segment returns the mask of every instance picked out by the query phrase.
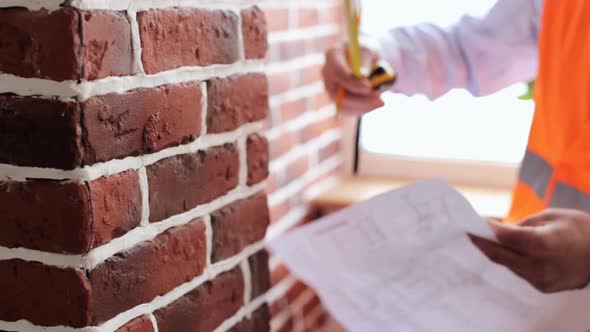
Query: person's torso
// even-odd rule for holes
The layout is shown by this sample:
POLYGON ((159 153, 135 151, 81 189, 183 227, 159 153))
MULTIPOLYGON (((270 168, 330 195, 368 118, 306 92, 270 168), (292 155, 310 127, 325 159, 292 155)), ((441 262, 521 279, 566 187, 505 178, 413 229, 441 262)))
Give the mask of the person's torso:
POLYGON ((539 47, 540 54, 539 73, 535 88, 536 109, 527 150, 520 173, 519 182, 515 188, 512 207, 508 220, 516 222, 529 215, 550 207, 571 208, 590 212, 590 0, 545 0, 539 47))

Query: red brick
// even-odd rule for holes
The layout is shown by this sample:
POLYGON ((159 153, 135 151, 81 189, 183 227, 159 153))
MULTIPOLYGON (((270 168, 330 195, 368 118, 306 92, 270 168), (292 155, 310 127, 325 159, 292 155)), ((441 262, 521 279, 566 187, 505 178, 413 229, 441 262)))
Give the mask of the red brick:
POLYGON ((211 332, 228 318, 234 315, 243 304, 244 284, 241 269, 237 268, 220 275, 211 281, 205 283, 186 295, 165 308, 155 312, 159 331, 162 332, 211 332))
POLYGON ((104 11, 97 10, 93 11, 81 11, 82 27, 82 35, 81 37, 84 42, 83 55, 83 74, 86 79, 91 80, 113 76, 127 75, 132 74, 133 68, 133 55, 131 37, 131 30, 126 14, 122 12, 104 11))
POLYGON ((0 38, 3 42, 0 48, 0 71, 20 76, 50 79, 59 81, 85 78, 90 80, 115 75, 128 75, 132 73, 132 54, 130 25, 124 13, 108 11, 80 11, 70 8, 65 8, 49 12, 45 10, 31 11, 20 8, 9 8, 0 10, 0 38), (118 31, 114 35, 111 31, 118 31))
POLYGON ((272 270, 271 275, 271 286, 275 286, 282 281, 288 276, 290 275, 290 273, 288 269, 285 265, 281 264, 279 264, 276 268, 272 270))
POLYGON ((296 147, 299 142, 299 136, 297 132, 287 131, 269 141, 269 151, 271 160, 274 160, 284 155, 296 147))
POLYGON ((327 312, 323 312, 318 318, 317 320, 317 324, 316 326, 320 328, 324 326, 327 323, 329 316, 327 312))
POLYGON ((322 53, 326 51, 326 50, 334 45, 340 44, 343 42, 341 33, 336 32, 333 34, 329 35, 312 39, 308 39, 305 43, 305 48, 307 52, 312 53, 322 53))
POLYGON ((308 110, 308 99, 299 99, 294 101, 284 103, 280 107, 280 114, 281 122, 284 123, 295 119, 301 115, 308 110))
POLYGON ((308 315, 315 309, 320 306, 320 300, 318 296, 314 294, 313 298, 303 305, 302 312, 303 316, 307 316, 308 315))
POLYGON ((272 95, 276 95, 285 93, 289 91, 295 87, 295 73, 289 71, 277 74, 273 74, 268 76, 269 84, 269 93, 272 95))
POLYGON ((52 252, 78 254, 85 253, 89 250, 124 234, 138 225, 141 220, 141 199, 137 174, 134 170, 120 174, 99 179, 88 184, 79 184, 71 182, 42 181, 12 182, 0 183, 0 217, 3 221, 2 232, 0 232, 0 245, 12 248, 21 247, 52 252))
POLYGON ((338 24, 343 23, 345 15, 344 9, 340 6, 332 6, 334 7, 329 7, 324 9, 323 12, 324 16, 323 19, 323 23, 326 24, 338 24))
POLYGON ((247 154, 248 158, 247 162, 248 168, 248 174, 247 185, 253 185, 262 181, 268 177, 269 173, 268 165, 269 161, 269 144, 266 138, 256 134, 248 137, 247 142, 247 154))
POLYGON ((335 128, 337 123, 336 120, 336 115, 326 118, 322 119, 316 122, 310 124, 301 131, 302 142, 308 142, 320 136, 328 130, 335 128))
POLYGON ((155 332, 152 322, 148 316, 141 316, 129 322, 117 330, 116 332, 155 332))
POLYGON ((244 319, 239 323, 229 330, 228 332, 270 332, 270 313, 268 305, 265 304, 258 309, 250 316, 244 319))
POLYGON ((92 214, 91 222, 92 230, 91 234, 94 238, 92 243, 92 247, 97 247, 108 242, 113 239, 121 236, 139 225, 141 221, 142 199, 139 184, 139 178, 136 171, 128 171, 108 177, 101 178, 88 184, 90 195, 92 214))
POLYGON ((230 11, 194 9, 190 8, 176 8, 172 9, 158 9, 138 12, 138 21, 143 52, 142 59, 144 68, 147 73, 152 74, 185 66, 204 66, 216 64, 230 64, 239 60, 238 23, 238 16, 230 11))
POLYGON ((80 108, 77 103, 71 103, 41 98, 0 95, 0 162, 10 164, 25 166, 47 167, 65 169, 72 169, 82 164, 83 154, 81 146, 81 133, 79 126, 81 115, 80 108))
POLYGON ((299 28, 303 28, 316 26, 320 24, 319 15, 319 10, 315 8, 303 8, 298 10, 298 16, 297 25, 299 28))
POLYGON ((244 43, 245 55, 247 59, 260 59, 264 58, 268 49, 267 34, 267 28, 264 13, 257 6, 241 11, 242 19, 242 26, 244 43))
POLYGON ((238 185, 239 155, 233 143, 221 146, 198 152, 194 154, 181 155, 168 158, 148 167, 147 170, 149 186, 150 218, 151 222, 161 221, 167 218, 192 209, 199 205, 209 202, 225 194, 238 185))
POLYGON ((258 121, 265 119, 268 113, 268 83, 265 74, 247 74, 245 75, 237 75, 227 78, 213 79, 207 82, 208 88, 208 102, 207 127, 209 133, 217 133, 234 130, 246 123, 258 121))
POLYGON ((200 134, 201 119, 201 95, 200 82, 175 85, 167 85, 155 88, 134 90, 123 94, 110 94, 91 98, 82 104, 39 98, 27 98, 5 95, 0 95, 0 162, 25 166, 48 167, 63 169, 70 169, 100 162, 158 151, 165 148, 190 142, 200 134))
POLYGON ((166 148, 190 142, 199 136, 201 129, 201 95, 200 81, 182 84, 166 85, 154 88, 139 89, 121 94, 115 93, 91 98, 83 104, 83 128, 85 132, 84 144, 86 165, 117 158, 121 158, 159 151, 166 148))
POLYGON ((311 107, 315 110, 319 110, 329 106, 334 105, 333 101, 332 100, 327 93, 323 92, 321 92, 312 98, 312 103, 313 107, 311 107))
POLYGON ((284 312, 290 311, 290 307, 289 309, 288 304, 283 298, 279 298, 269 304, 270 311, 272 317, 275 317, 284 312))
POLYGON ((275 174, 278 172, 273 172, 275 173, 270 174, 266 181, 266 187, 265 191, 270 194, 271 193, 277 190, 278 190, 279 186, 278 184, 279 182, 279 174, 275 174))
POLYGON ((279 51, 280 55, 279 56, 281 61, 290 60, 299 57, 301 57, 307 54, 306 43, 304 40, 296 40, 292 41, 285 41, 280 43, 279 47, 279 51))
POLYGON ((150 241, 139 245, 125 252, 116 255, 97 267, 89 273, 89 279, 91 284, 94 301, 94 323, 101 323, 115 316, 140 304, 150 302, 157 296, 165 294, 182 284, 190 281, 202 273, 206 263, 206 242, 205 227, 202 220, 195 220, 189 224, 169 230, 150 241))
POLYGON ((265 8, 264 10, 268 26, 268 30, 273 32, 277 31, 286 30, 289 28, 289 10, 286 8, 265 8))
POLYGON ((319 159, 320 162, 324 161, 338 154, 340 150, 340 141, 338 140, 339 141, 332 142, 323 147, 318 151, 319 159))
POLYGON ((291 207, 288 200, 285 201, 273 206, 270 207, 270 215, 271 223, 275 223, 285 216, 286 216, 289 211, 291 207))
POLYGON ((300 73, 301 75, 299 84, 303 85, 307 85, 319 82, 322 82, 323 78, 322 73, 322 65, 313 65, 303 69, 300 73))
POLYGON ((231 257, 239 253, 247 246, 263 239, 269 224, 269 214, 267 206, 267 200, 265 194, 257 194, 251 197, 238 201, 211 214, 211 221, 213 232, 213 240, 212 261, 217 262, 231 257))
POLYGON ((10 260, 8 261, 0 261, 0 293, 4 299, 11 299, 3 302, 0 306, 0 320, 12 322, 24 319, 41 326, 58 326, 62 325, 80 328, 92 324, 91 315, 92 303, 90 286, 83 271, 71 269, 62 269, 43 265, 39 263, 27 262, 19 260, 10 260))
POLYGON ((285 296, 285 297, 289 303, 290 304, 292 305, 299 296, 305 292, 308 288, 305 284, 299 281, 297 281, 287 292, 285 296))
POLYGON ((304 175, 310 167, 310 161, 308 155, 303 155, 298 157, 295 161, 289 164, 286 168, 285 176, 284 181, 284 185, 304 175))
POLYGON ((285 322, 276 332, 290 332, 294 331, 295 325, 295 321, 293 316, 290 316, 285 322))
POLYGON ((263 250, 249 258, 249 264, 251 273, 252 287, 252 300, 262 295, 267 292, 270 288, 269 256, 267 251, 263 250))

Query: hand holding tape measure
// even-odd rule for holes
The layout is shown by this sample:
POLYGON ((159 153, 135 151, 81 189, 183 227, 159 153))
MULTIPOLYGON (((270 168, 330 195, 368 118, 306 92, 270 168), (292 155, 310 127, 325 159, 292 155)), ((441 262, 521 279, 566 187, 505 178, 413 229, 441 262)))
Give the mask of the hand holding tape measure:
MULTIPOLYGON (((368 79, 372 89, 376 92, 390 87, 395 83, 396 75, 393 69, 383 60, 375 61, 372 65, 369 72, 363 72, 363 63, 362 50, 360 41, 361 6, 359 0, 344 0, 346 8, 346 16, 348 35, 348 61, 353 76, 360 80, 368 79)), ((336 103, 338 111, 342 110, 347 91, 342 87, 339 87, 336 97, 336 103)))

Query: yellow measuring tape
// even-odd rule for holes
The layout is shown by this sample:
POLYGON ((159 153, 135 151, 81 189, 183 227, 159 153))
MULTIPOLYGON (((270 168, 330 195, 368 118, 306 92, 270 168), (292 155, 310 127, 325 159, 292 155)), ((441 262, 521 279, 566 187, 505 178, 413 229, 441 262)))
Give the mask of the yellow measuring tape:
POLYGON ((345 0, 346 6, 348 37, 348 45, 349 61, 353 75, 360 79, 364 78, 362 71, 362 53, 359 36, 360 36, 361 10, 361 6, 359 0, 345 0))
MULTIPOLYGON (((360 39, 361 7, 360 0, 345 0, 348 41, 348 60, 352 73, 356 78, 361 79, 368 78, 374 90, 379 90, 388 86, 392 86, 396 79, 396 75, 393 69, 383 60, 376 62, 373 66, 368 76, 363 73, 362 66, 362 51, 360 43, 360 39)), ((336 100, 338 111, 342 108, 346 92, 343 88, 339 88, 336 100)))

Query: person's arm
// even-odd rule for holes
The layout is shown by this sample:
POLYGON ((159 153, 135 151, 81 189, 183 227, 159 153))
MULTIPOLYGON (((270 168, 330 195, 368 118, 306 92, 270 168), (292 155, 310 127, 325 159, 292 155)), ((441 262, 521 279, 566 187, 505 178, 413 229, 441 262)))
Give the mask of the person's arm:
POLYGON ((443 29, 431 24, 423 24, 412 27, 394 29, 380 39, 381 55, 392 64, 398 74, 398 80, 392 90, 409 95, 418 93, 426 95, 431 98, 436 98, 454 88, 465 88, 475 95, 484 95, 492 93, 511 84, 531 80, 536 76, 537 68, 538 37, 543 0, 499 0, 487 16, 481 19, 466 17, 450 29, 443 29))
POLYGON ((492 220, 488 221, 496 235, 499 243, 476 237, 472 237, 472 242, 492 261, 506 267, 542 292, 550 293, 587 287, 590 282, 590 214, 581 211, 558 209, 550 209, 526 219, 517 225, 509 225, 492 220))

